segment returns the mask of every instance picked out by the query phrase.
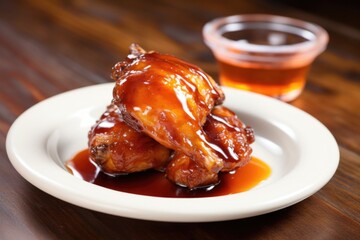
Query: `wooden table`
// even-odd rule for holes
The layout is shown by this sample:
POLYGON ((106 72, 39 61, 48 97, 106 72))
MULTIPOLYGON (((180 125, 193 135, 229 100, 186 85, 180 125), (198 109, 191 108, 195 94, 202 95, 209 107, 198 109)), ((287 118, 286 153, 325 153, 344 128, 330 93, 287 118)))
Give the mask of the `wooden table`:
MULTIPOLYGON (((215 1, 196 0, 191 2, 158 0, 154 1, 90 1, 86 0, 68 1, 53 0, 5 1, 0 1, 0 195, 0 239, 241 239, 360 239, 360 57, 360 30, 353 25, 341 21, 342 12, 336 17, 326 18, 272 1, 233 1, 229 0, 215 1), (137 220, 119 217, 88 210, 57 199, 31 185, 18 174, 9 162, 5 148, 6 135, 13 121, 25 110, 42 100, 67 90, 112 81, 109 77, 112 65, 126 56, 130 42, 137 42, 145 48, 172 54, 199 66, 217 79, 216 63, 210 51, 203 43, 201 29, 206 22, 216 17, 239 13, 268 13, 294 17, 318 23, 328 30, 331 39, 327 50, 315 61, 309 75, 309 81, 303 94, 291 104, 309 113, 326 125, 336 138, 340 149, 341 159, 337 172, 328 184, 311 197, 295 205, 276 212, 246 219, 207 223, 172 223, 137 220)), ((353 18, 354 23, 359 22, 359 18, 353 18)))

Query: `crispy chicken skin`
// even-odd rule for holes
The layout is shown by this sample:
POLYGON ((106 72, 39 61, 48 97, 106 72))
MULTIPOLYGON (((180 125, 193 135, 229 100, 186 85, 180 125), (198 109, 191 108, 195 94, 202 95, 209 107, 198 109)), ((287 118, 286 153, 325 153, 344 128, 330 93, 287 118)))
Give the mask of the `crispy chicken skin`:
POLYGON ((253 129, 247 126, 229 109, 220 105, 224 99, 224 94, 212 78, 195 66, 182 61, 172 56, 151 52, 146 52, 136 44, 130 46, 131 52, 125 60, 116 64, 112 72, 112 77, 116 82, 113 92, 113 100, 105 112, 91 129, 88 136, 89 140, 90 157, 106 174, 124 174, 152 169, 165 170, 167 178, 176 184, 192 189, 217 184, 219 179, 218 173, 232 171, 248 163, 251 157, 252 150, 250 145, 255 139, 253 129))
POLYGON ((213 172, 218 172, 223 166, 223 162, 219 157, 217 151, 218 149, 208 142, 202 127, 214 105, 222 103, 224 94, 213 79, 196 66, 187 63, 172 56, 153 52, 146 52, 136 45, 131 45, 131 53, 125 61, 115 65, 112 75, 116 83, 113 93, 114 101, 124 116, 124 121, 134 128, 139 129, 163 145, 173 150, 182 152, 192 158, 199 165, 213 172))
POLYGON ((101 167, 102 171, 108 174, 123 174, 141 171, 153 168, 158 169, 164 169, 171 154, 171 150, 163 146, 145 134, 133 129, 124 122, 118 108, 114 105, 110 105, 105 112, 91 129, 88 136, 89 140, 90 157, 97 165, 101 167))

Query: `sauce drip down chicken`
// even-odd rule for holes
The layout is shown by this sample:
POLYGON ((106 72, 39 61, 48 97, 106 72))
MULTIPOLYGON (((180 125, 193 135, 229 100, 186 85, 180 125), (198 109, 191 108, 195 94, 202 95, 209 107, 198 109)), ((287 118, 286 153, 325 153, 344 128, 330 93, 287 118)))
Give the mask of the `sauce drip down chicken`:
POLYGON ((168 179, 177 184, 191 189, 215 184, 219 181, 218 176, 219 172, 227 172, 235 170, 244 165, 250 160, 252 150, 250 145, 254 140, 253 128, 245 126, 232 111, 221 105, 224 99, 224 93, 211 77, 197 67, 171 56, 154 52, 146 52, 134 43, 130 48, 131 52, 125 60, 116 64, 112 72, 112 77, 116 82, 113 92, 113 100, 105 112, 91 129, 89 133, 89 141, 90 157, 106 174, 123 174, 153 169, 157 169, 165 172, 168 179))

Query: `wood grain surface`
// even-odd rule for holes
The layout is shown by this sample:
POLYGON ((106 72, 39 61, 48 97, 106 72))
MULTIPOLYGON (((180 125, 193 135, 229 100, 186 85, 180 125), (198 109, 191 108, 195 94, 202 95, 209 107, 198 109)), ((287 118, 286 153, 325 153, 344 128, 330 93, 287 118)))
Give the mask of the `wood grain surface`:
POLYGON ((124 0, 120 1, 80 0, 69 1, 51 0, 8 1, 0 0, 0 239, 234 239, 360 239, 360 41, 359 16, 333 11, 323 15, 325 8, 318 12, 308 6, 305 10, 293 5, 286 5, 286 1, 265 0, 245 1, 165 0, 145 1, 124 0), (55 198, 37 189, 21 177, 12 166, 7 156, 5 146, 6 135, 13 121, 24 111, 40 101, 67 90, 111 81, 110 76, 111 67, 127 55, 129 45, 134 42, 141 44, 144 48, 174 55, 199 66, 216 79, 218 75, 215 59, 203 41, 201 32, 203 24, 216 17, 245 13, 268 13, 294 17, 316 23, 327 29, 330 35, 330 42, 326 51, 317 58, 310 71, 306 88, 302 95, 291 104, 309 113, 322 122, 334 135, 340 148, 341 160, 336 174, 327 185, 314 195, 295 205, 276 212, 246 219, 208 223, 171 223, 136 220, 109 215, 81 208, 55 198), (347 22, 341 21, 344 14, 347 22))

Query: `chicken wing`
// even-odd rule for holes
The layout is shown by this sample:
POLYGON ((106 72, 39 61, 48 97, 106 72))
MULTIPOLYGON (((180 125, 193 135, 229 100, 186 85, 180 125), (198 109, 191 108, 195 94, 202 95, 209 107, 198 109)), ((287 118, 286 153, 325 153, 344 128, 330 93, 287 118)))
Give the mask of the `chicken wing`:
POLYGON ((155 52, 146 52, 137 45, 131 45, 131 53, 125 61, 115 65, 112 75, 116 83, 113 93, 114 104, 118 106, 127 124, 145 133, 166 147, 185 154, 195 161, 198 165, 205 168, 209 171, 216 173, 223 168, 223 162, 219 155, 223 153, 218 147, 208 141, 202 127, 213 107, 223 101, 224 95, 213 79, 197 67, 169 55, 160 54, 155 52))
POLYGON ((176 151, 166 168, 166 175, 169 180, 178 185, 184 187, 191 189, 197 188, 204 187, 218 183, 218 173, 210 171, 205 168, 200 166, 192 159, 188 156, 184 154, 176 151))
POLYGON ((246 164, 250 159, 252 151, 250 145, 254 140, 254 133, 252 128, 247 126, 230 110, 220 105, 224 99, 224 94, 211 77, 198 68, 172 56, 151 52, 146 52, 135 43, 131 48, 131 52, 125 60, 116 64, 112 72, 112 77, 116 82, 113 92, 113 101, 106 111, 92 128, 89 133, 90 158, 107 174, 121 174, 141 171, 153 168, 162 170, 166 169, 166 175, 169 180, 177 184, 192 189, 215 184, 219 182, 219 173, 232 171, 246 164))
POLYGON ((171 153, 171 150, 163 146, 145 134, 133 129, 124 122, 118 108, 114 105, 110 105, 105 112, 91 129, 88 135, 89 142, 88 143, 90 151, 90 157, 105 173, 113 175, 116 174, 123 174, 141 171, 153 168, 158 169, 163 169, 167 163, 171 153))
MULTIPOLYGON (((224 153, 218 156, 223 160, 223 168, 219 171, 224 172, 232 171, 248 163, 251 157, 252 150, 250 144, 254 142, 255 139, 253 129, 244 125, 232 111, 222 106, 216 106, 208 116, 205 124, 203 128, 210 142, 220 148, 224 153)), ((215 184, 219 181, 218 177, 218 173, 215 173, 197 164, 197 162, 184 154, 177 152, 172 158, 166 169, 167 178, 178 185, 185 186, 191 189, 215 184)))
POLYGON ((217 106, 212 110, 211 114, 208 115, 207 120, 203 128, 210 140, 210 142, 218 146, 225 154, 220 155, 225 163, 221 171, 224 172, 229 172, 248 163, 251 157, 252 149, 249 145, 255 141, 254 132, 252 128, 246 125, 238 118, 236 114, 229 109, 223 106, 217 106))

